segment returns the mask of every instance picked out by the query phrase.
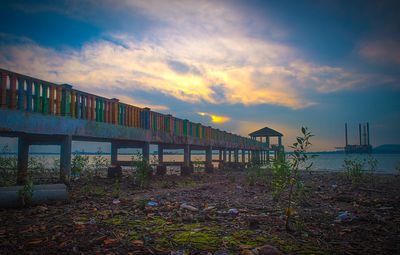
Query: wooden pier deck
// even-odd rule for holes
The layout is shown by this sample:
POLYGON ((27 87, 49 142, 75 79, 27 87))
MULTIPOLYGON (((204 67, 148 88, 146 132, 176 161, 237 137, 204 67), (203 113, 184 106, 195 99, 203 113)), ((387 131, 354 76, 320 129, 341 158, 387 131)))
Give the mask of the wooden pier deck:
POLYGON ((163 173, 163 168, 170 163, 162 161, 164 149, 184 149, 184 161, 180 163, 182 172, 190 173, 191 169, 190 154, 191 150, 205 150, 206 160, 206 169, 212 172, 212 150, 219 150, 219 160, 221 164, 228 163, 246 164, 245 155, 249 155, 248 160, 264 161, 269 149, 267 144, 248 138, 172 116, 159 113, 147 108, 141 108, 123 103, 114 98, 110 99, 74 89, 70 84, 57 84, 6 70, 0 68, 0 136, 9 136, 18 137, 18 185, 26 182, 27 165, 30 145, 50 145, 55 144, 61 146, 60 168, 61 178, 64 182, 68 182, 70 174, 71 162, 71 148, 72 140, 107 142, 111 143, 111 164, 123 164, 127 162, 118 162, 118 148, 141 148, 144 158, 149 158, 149 144, 158 144, 160 173, 163 173), (239 152, 242 156, 239 161, 239 152))

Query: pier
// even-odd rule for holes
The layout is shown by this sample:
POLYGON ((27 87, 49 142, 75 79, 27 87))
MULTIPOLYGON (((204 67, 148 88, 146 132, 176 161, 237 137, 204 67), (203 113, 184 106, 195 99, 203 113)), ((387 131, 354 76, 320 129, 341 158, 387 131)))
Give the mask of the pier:
POLYGON ((0 68, 0 136, 18 137, 18 171, 17 184, 25 184, 27 180, 29 145, 61 145, 60 160, 60 179, 68 184, 71 167, 71 145, 73 140, 80 141, 106 142, 111 143, 111 165, 131 165, 131 162, 118 161, 118 150, 122 148, 140 148, 145 159, 149 160, 150 144, 158 145, 158 164, 156 174, 164 175, 167 165, 179 165, 181 169, 181 174, 186 175, 194 171, 191 159, 191 150, 205 150, 205 172, 210 172, 214 171, 213 162, 218 163, 220 169, 228 165, 243 166, 253 161, 264 163, 270 158, 265 156, 271 149, 268 142, 258 141, 254 138, 244 137, 167 114, 158 113, 148 108, 142 108, 123 103, 115 98, 107 98, 74 89, 72 85, 66 84, 57 84, 6 70, 0 68), (163 162, 163 152, 167 149, 184 149, 184 162, 163 162), (218 151, 218 159, 212 160, 213 151, 218 151))

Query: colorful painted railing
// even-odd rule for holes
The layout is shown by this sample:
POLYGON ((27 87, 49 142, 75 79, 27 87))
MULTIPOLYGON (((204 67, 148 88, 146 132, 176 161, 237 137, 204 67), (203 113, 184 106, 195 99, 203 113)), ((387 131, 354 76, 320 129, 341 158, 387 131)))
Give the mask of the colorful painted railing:
POLYGON ((68 116, 72 118, 88 120, 118 125, 164 132, 177 136, 188 136, 202 139, 227 142, 243 146, 255 146, 260 147, 264 145, 258 141, 232 134, 197 123, 152 111, 148 108, 142 108, 122 103, 117 98, 110 99, 73 89, 71 85, 65 84, 60 85, 38 79, 6 70, 0 68, 0 107, 4 108, 15 109, 28 112, 34 112, 52 115, 64 116, 68 116))

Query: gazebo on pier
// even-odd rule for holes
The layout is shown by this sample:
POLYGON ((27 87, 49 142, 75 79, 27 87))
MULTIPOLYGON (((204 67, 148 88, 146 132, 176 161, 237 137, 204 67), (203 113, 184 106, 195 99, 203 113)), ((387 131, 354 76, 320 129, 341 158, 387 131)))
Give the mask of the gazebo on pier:
POLYGON ((284 152, 284 147, 282 144, 282 138, 283 134, 273 129, 268 127, 265 127, 260 129, 249 134, 250 138, 254 140, 258 140, 261 142, 265 142, 267 149, 266 160, 268 161, 270 157, 270 151, 274 151, 274 158, 277 159, 278 155, 279 154, 284 152), (270 138, 272 137, 277 137, 278 139, 278 144, 270 144, 270 138))

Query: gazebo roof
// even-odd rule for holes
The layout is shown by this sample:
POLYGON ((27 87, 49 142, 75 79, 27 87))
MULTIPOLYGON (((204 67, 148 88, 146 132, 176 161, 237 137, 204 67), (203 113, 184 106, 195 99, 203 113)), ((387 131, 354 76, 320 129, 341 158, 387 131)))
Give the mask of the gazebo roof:
POLYGON ((267 127, 263 127, 265 128, 260 129, 249 134, 249 136, 254 137, 279 137, 283 136, 283 134, 273 129, 267 127))

